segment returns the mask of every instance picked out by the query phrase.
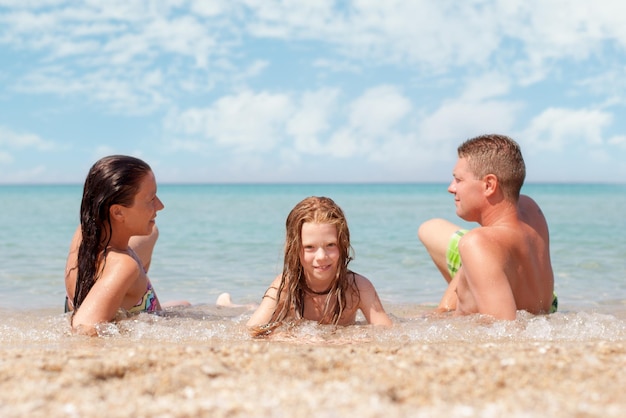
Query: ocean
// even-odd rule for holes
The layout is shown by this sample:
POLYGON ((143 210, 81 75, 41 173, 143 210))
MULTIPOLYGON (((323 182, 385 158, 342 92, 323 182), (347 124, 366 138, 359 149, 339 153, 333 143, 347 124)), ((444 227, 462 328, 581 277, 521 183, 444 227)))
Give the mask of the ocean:
MULTIPOLYGON (((187 299, 194 307, 176 312, 177 316, 212 316, 216 297, 223 292, 230 293, 235 304, 250 305, 258 303, 270 282, 281 271, 285 218, 294 205, 308 195, 329 196, 342 207, 348 220, 355 257, 349 267, 372 280, 385 307, 400 321, 420 315, 438 302, 446 286, 415 234, 420 223, 432 217, 443 217, 466 227, 473 227, 455 216, 453 200, 445 184, 233 184, 181 185, 160 184, 158 194, 166 207, 156 217, 160 233, 149 274, 161 301, 187 299)), ((560 315, 580 321, 579 315, 598 315, 603 326, 615 318, 610 331, 624 336, 626 304, 626 244, 621 231, 625 228, 626 184, 527 184, 523 190, 540 204, 548 220, 551 234, 551 250, 560 315)), ((61 317, 64 297, 63 273, 69 242, 78 223, 82 185, 6 185, 0 187, 0 308, 9 316, 37 315, 42 312, 54 318, 61 317)), ((244 320, 249 313, 234 312, 244 320)))
POLYGON ((621 234, 625 227, 626 185, 528 184, 523 189, 541 205, 550 224, 552 259, 560 305, 557 314, 535 316, 519 311, 516 321, 492 321, 479 315, 430 317, 446 285, 415 235, 420 223, 437 215, 457 222, 453 201, 444 184, 257 185, 167 185, 159 185, 159 195, 166 207, 157 216, 160 233, 149 274, 161 301, 186 299, 193 306, 168 309, 159 315, 143 314, 98 328, 100 339, 71 334, 64 308, 63 272, 69 242, 78 223, 81 185, 0 186, 0 416, 7 417, 331 417, 514 417, 549 416, 622 417, 626 409, 624 365, 626 361, 626 243, 621 234), (305 321, 280 327, 270 338, 253 339, 244 325, 267 287, 281 269, 285 217, 296 203, 312 194, 332 197, 347 214, 355 256, 350 268, 370 278, 394 324, 389 328, 368 326, 360 315, 356 325, 336 328, 305 321), (237 307, 216 307, 217 296, 228 291, 237 307))

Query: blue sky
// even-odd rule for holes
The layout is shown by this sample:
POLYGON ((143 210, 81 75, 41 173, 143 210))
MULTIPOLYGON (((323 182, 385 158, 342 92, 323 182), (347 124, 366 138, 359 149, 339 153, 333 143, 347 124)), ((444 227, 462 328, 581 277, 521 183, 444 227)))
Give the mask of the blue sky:
POLYGON ((527 182, 625 182, 626 173, 626 3, 612 0, 430 0, 339 1, 323 0, 83 0, 0 0, 0 183, 82 183, 89 167, 100 157, 118 152, 144 158, 153 168, 159 182, 413 182, 450 181, 458 144, 469 137, 494 132, 510 135, 521 144, 527 164, 527 182))

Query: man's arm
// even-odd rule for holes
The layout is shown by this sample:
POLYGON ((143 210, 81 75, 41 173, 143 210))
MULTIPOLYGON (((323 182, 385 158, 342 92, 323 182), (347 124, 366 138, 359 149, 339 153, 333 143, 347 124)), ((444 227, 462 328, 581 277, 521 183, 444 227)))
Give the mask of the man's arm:
POLYGON ((457 274, 449 283, 436 310, 438 312, 445 312, 454 311, 457 306, 457 289, 458 277, 462 272, 461 268, 457 274))
POLYGON ((516 304, 509 281, 505 273, 505 263, 510 262, 501 248, 495 241, 478 229, 470 232, 463 237, 459 244, 459 250, 463 263, 462 282, 457 286, 458 298, 458 310, 463 313, 477 313, 489 315, 497 319, 507 319, 512 320, 516 318, 516 304))

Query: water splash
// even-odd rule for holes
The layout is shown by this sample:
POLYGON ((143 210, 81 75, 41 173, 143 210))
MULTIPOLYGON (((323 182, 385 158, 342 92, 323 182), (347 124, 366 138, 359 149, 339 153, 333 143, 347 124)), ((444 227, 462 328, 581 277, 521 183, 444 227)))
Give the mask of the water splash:
MULTIPOLYGON (((626 316, 590 311, 567 312, 538 317, 519 311, 516 321, 495 321, 479 316, 434 318, 424 315, 423 308, 418 308, 412 313, 399 308, 400 315, 391 309, 394 325, 389 328, 370 326, 359 316, 357 325, 346 327, 322 326, 310 321, 286 324, 277 329, 267 340, 306 344, 334 345, 373 342, 394 344, 399 343, 419 343, 432 344, 458 342, 470 342, 485 343, 503 341, 554 341, 626 341, 626 316)), ((245 308, 219 308, 209 305, 198 305, 169 311, 161 315, 141 314, 114 324, 105 324, 99 327, 99 335, 105 339, 122 339, 131 342, 141 341, 145 342, 204 343, 216 340, 239 341, 253 340, 245 325, 252 311, 245 308)), ((68 316, 47 310, 25 312, 3 311, 3 322, 0 326, 0 345, 4 347, 63 344, 79 337, 70 333, 68 316)))

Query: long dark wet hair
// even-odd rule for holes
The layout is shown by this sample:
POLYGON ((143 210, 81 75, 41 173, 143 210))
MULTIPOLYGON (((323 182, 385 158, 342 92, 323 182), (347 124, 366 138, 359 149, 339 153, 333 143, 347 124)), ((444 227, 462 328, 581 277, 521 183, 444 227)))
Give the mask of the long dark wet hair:
POLYGON ((359 296, 354 274, 348 270, 348 264, 353 258, 353 252, 350 242, 350 236, 346 218, 341 208, 331 198, 311 196, 301 201, 293 208, 286 220, 286 237, 284 262, 281 282, 277 291, 277 301, 276 308, 272 317, 272 322, 277 323, 285 319, 293 312, 298 320, 303 317, 304 309, 304 296, 308 288, 305 279, 304 270, 300 258, 302 251, 302 242, 301 233, 303 224, 308 222, 335 225, 337 229, 337 242, 339 250, 339 257, 336 275, 328 291, 324 310, 324 314, 320 323, 337 324, 346 306, 346 296, 349 288, 354 288, 353 295, 359 296))
POLYGON ((77 257, 77 276, 73 304, 75 313, 95 283, 102 268, 99 264, 105 257, 105 253, 112 236, 112 229, 110 219, 110 206, 117 204, 127 207, 132 206, 142 180, 151 170, 150 166, 138 158, 121 155, 112 155, 99 160, 91 167, 85 181, 80 211, 80 219, 82 238, 77 257))

